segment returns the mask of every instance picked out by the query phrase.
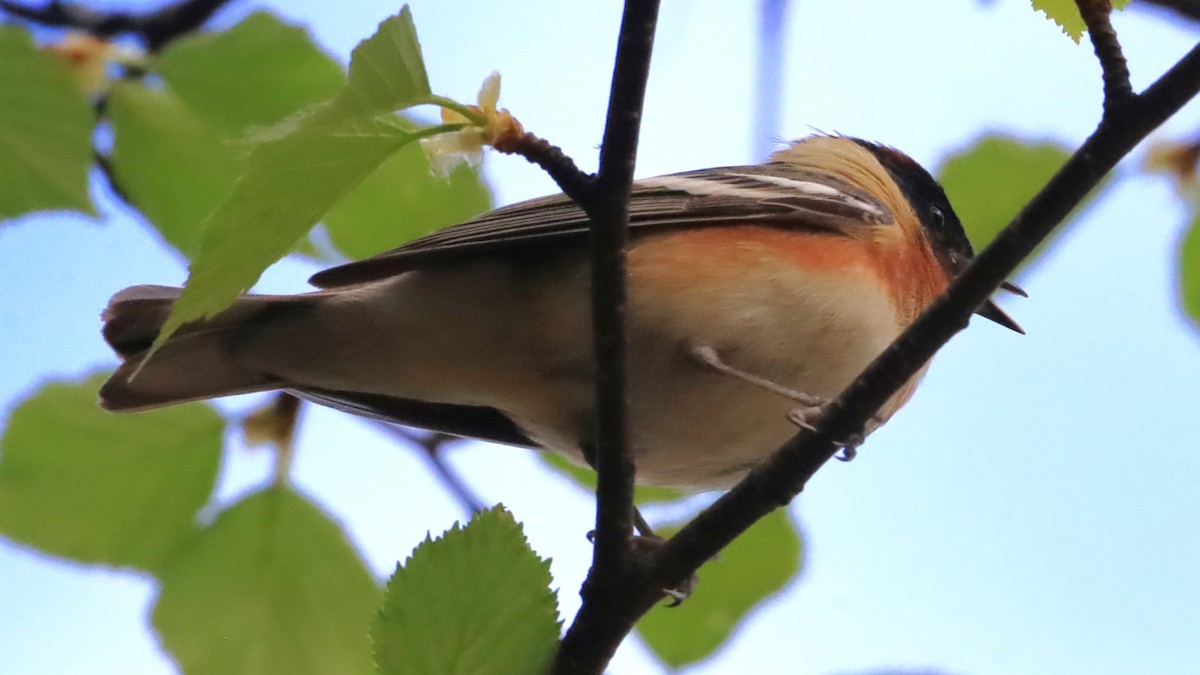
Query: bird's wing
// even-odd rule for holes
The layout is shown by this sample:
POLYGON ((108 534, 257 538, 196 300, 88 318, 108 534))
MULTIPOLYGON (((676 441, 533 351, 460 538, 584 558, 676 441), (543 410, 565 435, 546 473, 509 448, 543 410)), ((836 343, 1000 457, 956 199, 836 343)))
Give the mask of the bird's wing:
MULTIPOLYGON (((673 229, 738 224, 847 233, 892 222, 893 215, 879 200, 846 182, 827 175, 777 162, 761 165, 709 169, 640 180, 634 183, 629 210, 630 235, 634 237, 673 229)), ((419 268, 496 253, 528 253, 586 240, 590 221, 582 209, 562 194, 508 205, 461 224, 446 228, 374 257, 323 270, 309 280, 315 287, 330 288, 374 281, 419 268)))
POLYGON ((435 403, 382 395, 311 388, 287 390, 298 397, 345 412, 385 421, 462 437, 478 439, 501 444, 530 448, 540 447, 526 436, 507 416, 495 409, 488 407, 435 403))

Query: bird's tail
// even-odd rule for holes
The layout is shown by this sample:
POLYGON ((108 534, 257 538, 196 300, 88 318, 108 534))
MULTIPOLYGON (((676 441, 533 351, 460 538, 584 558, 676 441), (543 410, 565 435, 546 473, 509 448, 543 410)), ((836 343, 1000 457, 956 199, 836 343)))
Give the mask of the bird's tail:
POLYGON ((147 361, 145 357, 182 290, 174 287, 144 285, 127 288, 113 296, 103 314, 103 337, 124 361, 100 390, 100 406, 111 411, 136 411, 207 398, 267 390, 284 386, 278 377, 246 368, 234 358, 238 345, 249 337, 253 328, 266 314, 295 309, 308 303, 308 296, 243 296, 229 309, 209 319, 186 325, 178 331, 147 361))

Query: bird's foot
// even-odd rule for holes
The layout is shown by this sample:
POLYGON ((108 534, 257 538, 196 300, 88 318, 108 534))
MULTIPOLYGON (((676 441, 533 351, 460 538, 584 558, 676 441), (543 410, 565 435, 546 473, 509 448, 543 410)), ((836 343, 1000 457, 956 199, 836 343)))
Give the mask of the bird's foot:
MULTIPOLYGON (((788 418, 792 423, 801 428, 813 432, 819 432, 816 422, 829 404, 828 400, 822 400, 816 405, 806 406, 802 405, 792 408, 788 413, 788 418)), ((841 448, 841 454, 837 455, 837 459, 846 462, 853 460, 857 455, 857 449, 865 442, 865 434, 857 433, 843 440, 835 441, 835 445, 841 448)), ((876 414, 871 420, 877 425, 882 424, 884 420, 876 414)))

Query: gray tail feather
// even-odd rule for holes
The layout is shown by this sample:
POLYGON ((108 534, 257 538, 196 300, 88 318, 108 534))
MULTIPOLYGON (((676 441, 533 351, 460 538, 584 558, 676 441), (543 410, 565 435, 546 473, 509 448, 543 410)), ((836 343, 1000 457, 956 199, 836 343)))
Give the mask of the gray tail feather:
POLYGON ((128 288, 116 294, 103 312, 103 337, 124 361, 100 390, 100 406, 110 411, 136 411, 207 398, 279 388, 284 385, 277 377, 247 369, 234 359, 234 348, 266 314, 273 314, 272 309, 308 304, 308 296, 243 296, 229 309, 211 318, 183 326, 147 362, 144 355, 157 337, 181 288, 146 285, 128 288))

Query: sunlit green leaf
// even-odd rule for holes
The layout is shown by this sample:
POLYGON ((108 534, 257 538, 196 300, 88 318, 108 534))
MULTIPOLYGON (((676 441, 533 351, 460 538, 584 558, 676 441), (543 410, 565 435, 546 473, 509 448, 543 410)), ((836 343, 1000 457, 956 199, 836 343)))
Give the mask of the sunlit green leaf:
POLYGON ((230 193, 240 172, 239 148, 224 139, 218 131, 198 116, 170 90, 153 90, 136 83, 117 83, 109 97, 108 108, 114 135, 112 161, 116 182, 131 202, 137 206, 166 241, 189 257, 195 254, 200 242, 201 226, 205 219, 230 193))
POLYGON ((440 538, 423 542, 403 565, 399 566, 387 585, 386 598, 371 632, 378 669, 387 675, 444 675, 457 674, 488 675, 543 675, 553 657, 558 641, 559 625, 556 594, 550 589, 549 563, 529 548, 521 527, 502 506, 477 514, 466 527, 454 526, 440 538))
POLYGON ((382 23, 374 36, 357 46, 352 56, 349 79, 333 100, 291 117, 258 134, 242 176, 231 195, 208 220, 200 250, 191 267, 188 283, 179 301, 174 306, 155 348, 183 323, 216 313, 229 305, 238 294, 253 285, 266 267, 290 251, 313 225, 402 147, 417 139, 391 111, 428 99, 429 90, 408 8, 382 23))
POLYGON ((0 453, 0 530, 6 536, 46 552, 75 560, 156 570, 194 528, 196 515, 214 488, 220 455, 223 420, 209 405, 195 404, 122 417, 102 411, 95 402, 101 378, 93 378, 77 384, 55 383, 47 385, 13 411, 5 432, 0 453))
POLYGON ((461 222, 487 210, 491 204, 490 195, 478 172, 464 165, 458 167, 447 177, 434 174, 420 148, 414 145, 401 149, 330 212, 326 215, 323 222, 333 244, 349 258, 363 258, 389 249, 444 226, 461 222))
POLYGON ((0 219, 40 210, 69 209, 94 213, 88 194, 88 171, 93 159, 92 136, 95 116, 88 100, 64 63, 36 49, 28 33, 16 27, 0 25, 0 116, 0 219))
MULTIPOLYGON (((783 508, 762 519, 720 553, 719 558, 706 563, 698 572, 699 582, 692 595, 677 607, 668 607, 665 603, 658 605, 637 623, 637 632, 653 653, 668 666, 678 667, 698 661, 712 654, 731 637, 740 623, 752 609, 785 587, 799 573, 802 563, 802 544, 799 534, 783 508)), ((666 537, 679 528, 659 528, 666 537)))
POLYGON ((1180 259, 1181 298, 1185 310, 1195 323, 1200 327, 1200 214, 1193 221, 1181 244, 1180 259))
POLYGON ((352 53, 347 85, 338 93, 337 103, 345 112, 369 115, 408 107, 426 100, 431 92, 426 71, 410 9, 405 5, 399 14, 382 22, 373 36, 358 45, 352 53))
POLYGON ((171 43, 154 62, 153 68, 161 74, 172 92, 195 113, 227 134, 240 135, 246 126, 273 124, 298 110, 333 96, 345 79, 341 66, 316 46, 305 29, 286 24, 268 12, 255 12, 230 29, 221 32, 191 34, 171 43))
POLYGON ((369 626, 380 599, 381 591, 337 524, 302 496, 286 488, 275 488, 252 495, 221 513, 213 524, 195 536, 173 565, 162 572, 162 589, 151 618, 165 648, 188 675, 289 674, 351 674, 371 672, 369 626))
POLYGON ((319 112, 310 116, 312 127, 256 148, 250 156, 247 169, 228 200, 208 219, 200 249, 190 268, 189 282, 174 308, 161 335, 168 335, 185 322, 221 311, 239 294, 252 286, 264 269, 293 249, 297 243, 328 210, 367 177, 393 153, 412 139, 412 135, 385 118, 341 121, 331 126, 324 125, 319 112))
MULTIPOLYGON (((1065 34, 1078 43, 1086 30, 1083 20, 1075 0, 1032 0, 1032 5, 1034 9, 1043 13, 1051 20, 1059 26, 1065 34)), ((1112 0, 1112 5, 1115 10, 1122 10, 1131 0, 1112 0)))
MULTIPOLYGON (((578 465, 557 454, 549 452, 539 452, 538 456, 544 464, 555 470, 587 490, 594 493, 597 479, 595 471, 587 467, 578 465)), ((651 486, 636 486, 635 501, 638 505, 675 501, 685 497, 684 493, 670 488, 651 486)))

